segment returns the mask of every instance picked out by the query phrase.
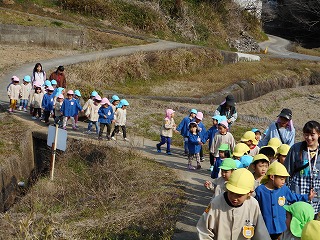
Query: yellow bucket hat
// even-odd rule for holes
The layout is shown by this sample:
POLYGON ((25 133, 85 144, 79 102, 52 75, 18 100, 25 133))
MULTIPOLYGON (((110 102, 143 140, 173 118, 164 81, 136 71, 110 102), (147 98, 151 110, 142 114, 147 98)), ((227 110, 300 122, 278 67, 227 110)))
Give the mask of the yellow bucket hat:
POLYGON ((312 220, 307 223, 306 224, 303 228, 301 236, 301 240, 318 240, 320 235, 320 221, 314 220, 312 220))
POLYGON ((280 139, 275 137, 273 138, 271 138, 268 143, 267 145, 272 146, 276 148, 278 148, 282 143, 280 139))
POLYGON ((235 145, 233 152, 233 156, 240 157, 244 155, 244 154, 249 152, 250 150, 250 148, 244 143, 239 143, 235 145))
POLYGON ((283 144, 279 146, 277 150, 277 152, 278 154, 286 156, 288 153, 290 149, 290 146, 286 144, 283 144))
POLYGON ((258 143, 258 142, 255 138, 255 133, 251 131, 246 131, 248 132, 245 132, 241 138, 242 143, 243 142, 246 142, 251 140, 254 145, 257 145, 258 143))
POLYGON ((258 154, 254 156, 252 162, 252 163, 256 161, 263 160, 265 160, 269 162, 270 164, 270 161, 268 157, 266 155, 262 154, 258 154))
POLYGON ((234 171, 227 182, 226 187, 228 191, 238 194, 246 194, 253 190, 254 188, 254 178, 252 173, 248 170, 244 168, 242 168, 234 171))
POLYGON ((287 170, 284 165, 279 162, 276 161, 271 164, 270 165, 267 171, 266 176, 271 175, 283 176, 287 177, 290 176, 287 170))

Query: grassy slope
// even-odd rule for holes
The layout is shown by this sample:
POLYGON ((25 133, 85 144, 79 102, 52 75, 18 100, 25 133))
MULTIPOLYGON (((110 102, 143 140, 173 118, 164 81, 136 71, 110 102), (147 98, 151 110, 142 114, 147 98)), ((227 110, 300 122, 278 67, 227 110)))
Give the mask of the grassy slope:
POLYGON ((66 0, 62 1, 58 0, 42 1, 44 0, 21 0, 13 5, 6 5, 5 7, 32 14, 55 18, 54 22, 49 20, 41 22, 31 16, 8 16, 0 21, 4 22, 11 21, 19 24, 28 25, 40 25, 73 28, 79 27, 79 24, 101 29, 112 29, 158 38, 174 40, 198 44, 225 49, 229 49, 226 42, 227 38, 238 37, 243 30, 248 32, 257 39, 263 39, 264 37, 259 23, 256 19, 235 7, 231 0, 218 2, 197 1, 193 0, 179 1, 164 0, 160 1, 102 1, 94 0, 90 1, 66 0), (64 22, 64 20, 75 24, 74 25, 64 22))
MULTIPOLYGON (((57 167, 62 170, 54 185, 47 179, 41 179, 26 197, 7 214, 1 234, 23 239, 58 236, 67 239, 97 239, 105 237, 115 239, 114 234, 122 233, 122 237, 128 236, 132 239, 144 239, 140 234, 145 234, 145 239, 168 239, 172 234, 177 207, 181 202, 181 191, 179 191, 179 184, 174 182, 174 175, 167 169, 131 153, 129 158, 123 158, 123 154, 113 152, 112 160, 116 159, 121 161, 109 161, 108 156, 100 156, 102 161, 91 164, 79 157, 78 151, 70 150, 69 154, 62 157, 57 167), (153 185, 161 188, 161 201, 154 205, 154 200, 148 196, 155 196, 153 185), (164 176, 153 183, 150 173, 164 176), (120 215, 130 210, 131 215, 123 220, 120 215), (129 184, 123 186, 118 177, 129 180, 129 184), (155 210, 156 214, 146 219, 150 209, 155 210), (133 166, 143 170, 135 173, 133 166), (174 202, 173 206, 164 204, 167 202, 174 202), (138 200, 138 207, 131 204, 138 200), (104 216, 114 216, 106 220, 104 216), (128 200, 123 205, 123 199, 128 200), (174 215, 167 215, 168 211, 174 215)), ((55 17, 56 21, 48 21, 49 26, 63 27, 68 25, 59 23, 65 20, 100 28, 109 28, 153 36, 228 49, 225 40, 227 36, 237 35, 242 27, 240 24, 230 24, 226 19, 238 20, 236 12, 229 6, 209 6, 219 10, 221 14, 204 11, 209 8, 208 3, 197 1, 185 1, 181 12, 174 12, 170 1, 161 1, 164 7, 162 11, 154 10, 155 3, 145 4, 133 1, 122 6, 115 4, 109 9, 115 9, 118 15, 94 16, 83 17, 66 10, 57 9, 50 1, 37 0, 41 4, 45 4, 45 10, 40 14, 55 17), (147 25, 140 25, 139 16, 145 16, 148 20, 147 25), (134 13, 152 12, 150 17, 134 13)), ((186 56, 184 51, 170 52, 172 57, 167 59, 166 66, 180 69, 179 74, 174 74, 160 61, 153 65, 146 64, 148 59, 142 53, 127 59, 112 59, 126 71, 121 73, 122 81, 113 81, 121 75, 114 76, 107 84, 111 89, 123 94, 132 93, 134 88, 135 94, 145 94, 155 87, 153 94, 163 93, 161 86, 170 82, 178 90, 170 92, 171 96, 183 96, 187 95, 200 96, 219 89, 240 79, 248 79, 258 81, 279 74, 284 70, 302 74, 305 65, 296 61, 284 60, 269 60, 259 63, 245 63, 223 66, 219 65, 219 54, 215 53, 204 70, 201 60, 195 66, 185 60, 199 56, 200 51, 186 56), (163 72, 155 74, 162 67, 163 72), (140 76, 151 76, 145 79, 140 76), (191 84, 191 88, 184 87, 191 84)), ((186 113, 186 109, 193 105, 180 109, 180 103, 169 103, 149 102, 142 99, 133 101, 127 115, 131 123, 130 128, 147 137, 158 138, 158 128, 163 116, 163 110, 169 106, 177 110, 177 123, 186 113), (140 111, 151 107, 153 113, 140 111)), ((78 78, 77 71, 86 66, 79 65, 71 67, 69 72, 70 85, 76 86, 82 78, 78 78)), ((31 13, 39 13, 39 7, 19 1, 21 5, 11 6, 18 10, 24 9, 31 13)), ((237 140, 247 127, 234 127, 234 132, 237 140)), ((99 87, 98 82, 93 79, 101 76, 92 74, 86 81, 91 81, 94 88, 99 87)), ((248 30, 258 38, 262 38, 259 28, 253 28, 248 30)), ((109 65, 109 61, 100 63, 90 63, 94 73, 99 74, 95 67, 101 64, 109 65)), ((195 106, 209 114, 213 106, 195 106)), ((180 145, 181 141, 180 136, 174 135, 174 144, 180 145)), ((151 59, 160 59, 169 53, 159 53, 151 59)), ((85 86, 81 89, 86 96, 91 89, 85 86)), ((206 126, 210 126, 210 118, 205 118, 206 126)), ((255 21, 245 14, 238 23, 246 18, 255 21)), ((84 154, 89 153, 88 149, 82 149, 84 154)), ((72 1, 79 4, 83 1, 72 1)))

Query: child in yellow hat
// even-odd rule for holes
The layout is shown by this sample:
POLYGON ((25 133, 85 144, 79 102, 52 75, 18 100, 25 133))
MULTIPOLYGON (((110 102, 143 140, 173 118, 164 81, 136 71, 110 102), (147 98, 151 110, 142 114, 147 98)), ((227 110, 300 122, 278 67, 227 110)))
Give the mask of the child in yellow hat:
POLYGON ((226 191, 225 186, 226 181, 228 181, 232 173, 236 169, 236 162, 231 158, 226 158, 220 163, 222 164, 218 167, 221 169, 221 177, 217 178, 215 178, 212 182, 210 181, 206 181, 204 184, 205 187, 210 190, 214 192, 213 198, 226 191))
POLYGON ((254 132, 250 131, 246 131, 241 138, 241 142, 245 143, 250 149, 250 151, 249 155, 254 156, 259 153, 260 148, 257 146, 258 142, 255 137, 256 137, 254 132))
POLYGON ((286 144, 282 144, 278 147, 276 157, 277 161, 283 164, 290 149, 290 146, 286 144))
POLYGON ((256 188, 255 193, 256 193, 255 198, 258 200, 263 217, 270 235, 271 239, 277 239, 286 229, 286 211, 283 207, 287 202, 292 203, 298 201, 302 201, 306 202, 310 200, 315 196, 315 192, 311 189, 309 194, 296 194, 291 192, 289 188, 285 184, 285 180, 289 175, 284 165, 278 162, 275 162, 270 165, 268 170, 264 179, 266 182, 256 188))
POLYGON ((250 196, 253 191, 254 185, 254 179, 252 173, 246 169, 243 168, 233 171, 226 185, 227 191, 219 195, 212 200, 199 220, 197 226, 198 235, 200 240, 209 239, 226 239, 243 240, 247 239, 266 240, 270 240, 258 203, 255 199, 250 196))
POLYGON ((266 174, 270 164, 268 157, 263 154, 259 154, 255 155, 252 162, 251 167, 253 171, 253 175, 255 179, 255 188, 259 186, 262 179, 266 174))
POLYGON ((302 231, 301 240, 318 240, 320 235, 320 221, 315 220, 311 220, 304 226, 302 231))

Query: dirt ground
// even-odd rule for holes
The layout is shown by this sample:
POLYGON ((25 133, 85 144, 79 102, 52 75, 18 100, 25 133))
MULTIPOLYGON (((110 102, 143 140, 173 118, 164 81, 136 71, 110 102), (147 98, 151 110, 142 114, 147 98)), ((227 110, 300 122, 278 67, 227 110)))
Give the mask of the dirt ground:
MULTIPOLYGON (((7 72, 16 68, 24 63, 31 62, 41 62, 41 60, 49 59, 54 58, 61 56, 68 55, 72 55, 80 52, 73 50, 65 50, 50 48, 40 47, 36 46, 18 45, 0 44, 0 45, 0 75, 3 76, 5 72, 7 72)), ((32 72, 28 73, 31 74, 32 72)))
MULTIPOLYGON (((262 118, 266 117, 271 120, 275 120, 282 108, 290 108, 293 112, 293 118, 294 124, 297 130, 298 142, 301 135, 301 130, 304 124, 309 120, 318 120, 319 111, 317 110, 320 102, 320 86, 305 86, 303 87, 280 90, 272 92, 250 101, 237 103, 237 110, 240 116, 238 124, 248 127, 257 127, 263 130, 267 127, 268 124, 261 122, 245 122, 241 120, 241 115, 250 115, 262 118)), ((55 58, 59 56, 72 55, 80 52, 73 50, 65 50, 48 48, 31 46, 0 44, 0 74, 2 75, 7 72, 26 62, 41 62, 41 60, 55 58)), ((200 109, 210 114, 214 111, 217 106, 201 105, 195 105, 175 103, 176 107, 181 106, 188 108, 193 107, 200 109)), ((144 111, 147 109, 145 104, 141 104, 142 103, 137 99, 132 100, 132 110, 134 106, 139 107, 143 107, 144 111)), ((156 105, 159 109, 159 104, 162 105, 164 110, 167 103, 156 103, 150 105, 156 105)), ((150 111, 155 110, 151 106, 150 111)))

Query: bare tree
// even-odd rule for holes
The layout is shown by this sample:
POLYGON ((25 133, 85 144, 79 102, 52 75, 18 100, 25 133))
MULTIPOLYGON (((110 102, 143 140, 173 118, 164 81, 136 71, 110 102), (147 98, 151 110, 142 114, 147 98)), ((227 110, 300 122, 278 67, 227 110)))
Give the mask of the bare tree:
POLYGON ((302 28, 308 31, 319 31, 320 27, 320 0, 280 0, 278 4, 278 17, 284 22, 290 23, 298 29, 302 28))

